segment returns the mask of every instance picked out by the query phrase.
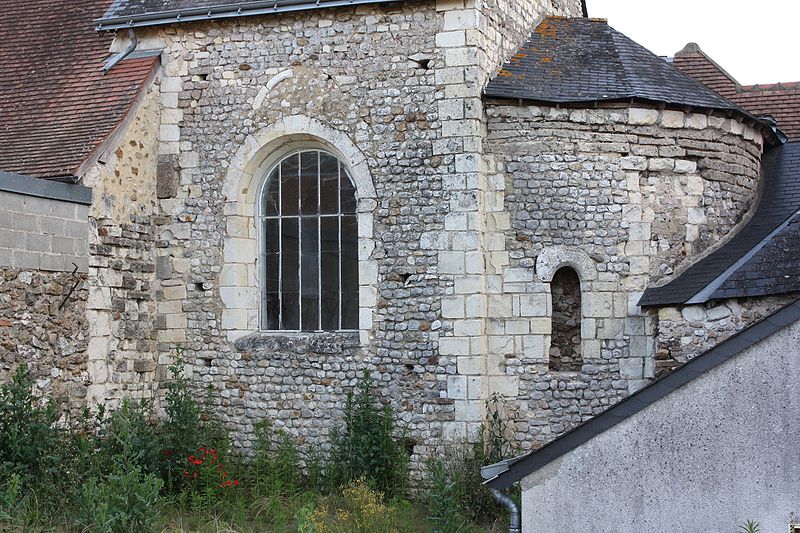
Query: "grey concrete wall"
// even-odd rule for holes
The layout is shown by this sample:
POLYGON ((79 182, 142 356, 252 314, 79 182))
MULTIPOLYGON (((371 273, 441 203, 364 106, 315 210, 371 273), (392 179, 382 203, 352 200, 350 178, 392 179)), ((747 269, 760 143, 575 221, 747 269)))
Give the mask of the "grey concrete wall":
POLYGON ((800 428, 800 395, 797 388, 800 375, 800 323, 795 323, 757 344, 523 480, 523 529, 524 533, 603 531, 618 533, 641 533, 646 531, 700 533, 734 533, 745 520, 758 520, 764 533, 786 533, 793 516, 800 517, 800 447, 796 446, 800 428))
POLYGON ((74 199, 34 196, 21 192, 10 192, 3 186, 5 181, 0 181, 0 267, 52 271, 63 271, 72 272, 77 264, 79 272, 88 272, 88 206, 83 203, 76 203, 74 199))

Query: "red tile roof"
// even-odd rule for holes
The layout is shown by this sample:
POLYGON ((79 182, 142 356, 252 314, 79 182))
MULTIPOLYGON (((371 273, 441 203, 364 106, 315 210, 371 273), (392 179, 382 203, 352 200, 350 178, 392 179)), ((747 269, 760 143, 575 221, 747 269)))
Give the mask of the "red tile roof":
POLYGON ((108 56, 113 34, 95 32, 93 20, 102 15, 109 6, 111 0, 0 0, 3 16, 0 22, 0 170, 44 178, 52 178, 79 175, 101 146, 122 122, 153 73, 158 57, 150 57, 125 60, 104 76, 102 68, 108 56))
POLYGON ((743 109, 754 115, 771 115, 777 120, 779 128, 793 141, 800 141, 800 82, 759 85, 742 86, 709 57, 695 43, 690 43, 673 57, 673 65, 738 105, 743 109))

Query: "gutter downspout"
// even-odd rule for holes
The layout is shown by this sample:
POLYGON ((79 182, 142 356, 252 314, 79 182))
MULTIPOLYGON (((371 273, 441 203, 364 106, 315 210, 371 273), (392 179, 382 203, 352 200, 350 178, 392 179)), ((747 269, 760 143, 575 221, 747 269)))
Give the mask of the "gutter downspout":
POLYGON ((490 488, 492 494, 496 501, 505 507, 509 513, 509 533, 521 533, 521 515, 519 507, 513 499, 498 489, 490 488))
POLYGON ((109 59, 103 68, 104 75, 108 73, 111 69, 123 60, 135 50, 138 44, 137 38, 133 29, 129 27, 128 34, 130 41, 129 45, 121 52, 109 59))

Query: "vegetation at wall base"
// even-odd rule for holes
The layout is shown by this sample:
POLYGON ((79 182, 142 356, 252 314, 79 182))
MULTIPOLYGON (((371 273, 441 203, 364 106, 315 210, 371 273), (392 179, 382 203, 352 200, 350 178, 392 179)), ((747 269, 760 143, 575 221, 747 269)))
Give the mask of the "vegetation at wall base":
POLYGON ((479 442, 446 459, 429 459, 427 484, 419 487, 413 504, 408 496, 409 458, 402 441, 403 429, 396 427, 392 410, 379 402, 366 370, 346 402, 342 431, 333 438, 328 448, 311 447, 303 454, 289 433, 278 427, 279 421, 262 420, 255 428, 256 443, 253 456, 245 459, 231 452, 229 437, 207 402, 198 402, 190 389, 179 351, 162 402, 166 417, 156 418, 153 402, 125 400, 112 412, 100 407, 94 414, 87 411, 67 426, 60 425, 54 404, 33 396, 34 384, 24 365, 19 366, 12 381, 0 387, 0 531, 56 531, 60 532, 229 531, 324 533, 400 533, 488 531, 475 525, 479 522, 498 532, 502 516, 481 484, 478 470, 492 454, 491 431, 482 431, 479 442))

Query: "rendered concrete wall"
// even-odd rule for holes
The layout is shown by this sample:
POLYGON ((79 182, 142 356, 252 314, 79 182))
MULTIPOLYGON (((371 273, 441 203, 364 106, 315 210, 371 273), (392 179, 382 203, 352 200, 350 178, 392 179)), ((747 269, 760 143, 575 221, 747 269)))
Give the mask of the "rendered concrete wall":
POLYGON ((88 206, 70 201, 54 198, 39 197, 4 190, 0 182, 0 266, 25 269, 72 272, 77 265, 79 272, 86 272, 88 267, 88 255, 87 240, 89 232, 88 219, 88 206))
POLYGON ((785 533, 793 517, 800 517, 800 453, 796 441, 800 428, 800 395, 796 390, 800 371, 800 323, 796 323, 776 333, 523 480, 523 529, 524 533, 602 531, 617 533, 641 533, 646 531, 700 533, 733 533, 746 520, 757 520, 765 533, 785 533))

